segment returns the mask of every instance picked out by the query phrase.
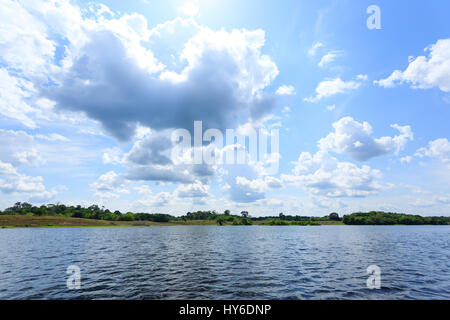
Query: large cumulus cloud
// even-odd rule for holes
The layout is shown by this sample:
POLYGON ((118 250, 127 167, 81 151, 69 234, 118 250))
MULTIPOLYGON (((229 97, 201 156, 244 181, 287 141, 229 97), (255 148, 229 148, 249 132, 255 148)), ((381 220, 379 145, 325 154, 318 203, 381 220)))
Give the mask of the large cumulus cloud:
POLYGON ((274 105, 273 97, 264 94, 263 89, 270 84, 278 72, 276 65, 265 55, 260 52, 266 38, 263 31, 234 30, 230 32, 223 30, 215 31, 201 27, 195 35, 187 41, 177 59, 184 63, 184 68, 179 72, 175 71, 158 61, 151 50, 152 43, 144 30, 138 42, 131 40, 108 25, 102 24, 86 32, 87 39, 67 66, 58 73, 54 73, 53 84, 41 88, 41 92, 48 98, 56 102, 56 108, 82 112, 101 123, 107 131, 119 140, 126 141, 132 137, 138 124, 158 130, 170 128, 192 128, 194 120, 202 120, 205 128, 214 128, 223 129, 235 126, 243 119, 258 119, 270 111, 274 105))

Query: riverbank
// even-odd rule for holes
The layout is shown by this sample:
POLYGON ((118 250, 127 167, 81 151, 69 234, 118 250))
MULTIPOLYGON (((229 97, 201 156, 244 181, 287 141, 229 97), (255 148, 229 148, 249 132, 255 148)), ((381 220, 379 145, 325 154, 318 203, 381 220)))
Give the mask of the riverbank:
MULTIPOLYGON (((0 228, 35 228, 68 227, 139 227, 162 226, 214 226, 218 225, 216 220, 199 220, 177 221, 162 222, 144 221, 113 221, 89 219, 55 216, 38 216, 16 215, 0 215, 0 228)), ((343 225, 343 223, 334 221, 321 221, 320 225, 343 225)), ((267 221, 263 220, 253 222, 253 225, 264 225, 267 221)), ((224 223, 224 225, 231 225, 231 223, 224 223)))

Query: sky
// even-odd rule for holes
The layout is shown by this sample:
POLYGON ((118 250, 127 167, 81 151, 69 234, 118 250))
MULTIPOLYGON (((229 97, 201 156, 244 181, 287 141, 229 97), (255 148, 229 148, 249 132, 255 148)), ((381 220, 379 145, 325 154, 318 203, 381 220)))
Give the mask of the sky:
POLYGON ((154 0, 119 1, 0 1, 0 210, 20 200, 37 205, 55 203, 89 206, 93 203, 114 210, 182 215, 189 211, 208 210, 239 212, 246 210, 253 216, 288 215, 323 216, 335 211, 341 214, 372 210, 450 216, 450 26, 448 1, 321 0, 317 1, 154 0), (212 154, 219 159, 229 152, 242 151, 244 162, 206 161, 205 154, 212 154), (262 144, 257 147, 260 156, 253 157, 250 137, 255 132, 258 142, 268 139, 267 153, 261 156, 262 144), (196 121, 202 124, 199 143, 194 143, 196 121), (221 133, 224 139, 206 139, 205 132, 221 133), (225 140, 227 129, 245 138, 225 140), (183 139, 173 137, 177 129, 189 135, 183 139), (190 142, 174 157, 183 142, 190 142), (194 154, 200 154, 200 161, 192 161, 194 154))

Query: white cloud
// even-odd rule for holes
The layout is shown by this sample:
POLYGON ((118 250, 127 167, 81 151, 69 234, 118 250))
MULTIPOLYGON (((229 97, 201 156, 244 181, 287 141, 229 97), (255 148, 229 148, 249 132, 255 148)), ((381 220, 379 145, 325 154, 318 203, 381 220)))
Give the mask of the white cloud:
POLYGON ((386 136, 379 138, 375 138, 371 137, 373 129, 368 122, 359 123, 350 117, 344 117, 333 124, 335 131, 331 133, 326 137, 319 140, 318 144, 320 149, 325 151, 330 150, 339 154, 347 154, 353 159, 359 161, 366 161, 372 158, 393 152, 397 153, 403 149, 408 141, 413 140, 413 134, 410 126, 400 126, 396 124, 390 126, 401 133, 393 137, 386 136))
POLYGON ((139 194, 148 196, 152 194, 152 191, 149 186, 145 185, 141 185, 143 186, 137 186, 133 188, 137 191, 138 191, 139 194))
POLYGON ((57 141, 64 142, 68 142, 71 140, 66 137, 62 135, 56 133, 52 133, 48 135, 37 134, 35 137, 37 138, 53 142, 57 141))
POLYGON ((313 155, 308 152, 302 152, 296 164, 292 175, 281 174, 281 179, 287 184, 303 188, 315 195, 330 197, 363 197, 379 193, 384 188, 378 181, 381 177, 381 171, 373 169, 366 165, 359 167, 352 163, 346 162, 340 162, 335 158, 323 151, 319 151, 313 155))
POLYGON ((367 81, 368 79, 368 75, 363 74, 359 74, 358 76, 357 74, 357 78, 358 80, 367 81))
POLYGON ((277 95, 285 96, 294 95, 296 94, 295 88, 291 85, 283 85, 279 87, 276 92, 277 95))
POLYGON ((129 193, 127 187, 130 183, 123 177, 125 176, 117 174, 113 171, 109 171, 99 177, 96 181, 91 184, 92 189, 94 189, 96 197, 103 198, 115 198, 119 197, 118 193, 129 193))
POLYGON ((400 160, 400 162, 405 163, 410 163, 412 161, 412 157, 410 156, 404 156, 406 157, 401 157, 400 160))
POLYGON ((204 184, 198 181, 196 181, 196 182, 192 184, 184 185, 183 184, 178 187, 175 192, 178 197, 183 198, 200 198, 209 197, 209 185, 204 184))
POLYGON ((34 198, 38 202, 42 202, 50 199, 54 197, 58 194, 58 189, 54 187, 51 191, 47 191, 43 183, 43 178, 39 176, 37 177, 32 177, 19 173, 15 167, 11 164, 0 161, 0 192, 9 195, 19 195, 22 197, 34 198))
POLYGON ((325 108, 329 111, 331 111, 335 110, 336 106, 335 104, 331 105, 330 105, 325 108))
POLYGON ((102 16, 102 15, 106 14, 112 17, 113 16, 116 14, 110 10, 106 5, 102 4, 90 3, 90 5, 89 9, 93 12, 98 16, 102 16))
MULTIPOLYGON (((270 112, 275 106, 274 96, 262 92, 279 73, 275 63, 261 51, 265 42, 264 30, 213 30, 199 25, 191 18, 177 18, 149 29, 146 18, 142 15, 113 13, 106 5, 91 5, 92 11, 80 9, 66 0, 45 2, 41 1, 18 2, 6 0, 0 4, 0 42, 2 49, 0 76, 0 114, 17 120, 31 128, 37 128, 36 117, 47 117, 50 108, 44 108, 37 102, 46 99, 53 103, 55 111, 84 113, 92 120, 98 121, 108 133, 121 140, 132 139, 138 125, 158 130, 173 128, 189 128, 194 120, 203 120, 206 126, 225 129, 250 119, 257 120, 270 112)), ((195 13, 191 5, 186 12, 190 15, 195 13)))
POLYGON ((384 87, 393 87, 397 84, 406 83, 410 83, 412 88, 426 89, 436 87, 445 92, 450 92, 450 39, 441 39, 434 44, 426 48, 425 51, 429 53, 428 57, 420 56, 414 59, 410 57, 410 62, 405 71, 395 70, 388 78, 376 81, 373 82, 384 87))
POLYGON ((353 160, 362 161, 393 152, 397 153, 402 150, 407 142, 413 139, 413 134, 409 126, 391 125, 401 133, 397 136, 376 138, 372 138, 372 128, 368 122, 360 123, 349 117, 344 117, 333 124, 335 131, 324 138, 320 139, 318 143, 319 151, 312 155, 308 152, 302 152, 296 162, 291 174, 282 174, 281 178, 286 184, 301 187, 314 195, 326 197, 364 197, 377 194, 387 187, 380 184, 381 172, 366 165, 360 167, 350 162, 342 162, 328 153, 332 152, 349 155, 353 160))
POLYGON ((354 81, 352 80, 348 81, 344 81, 339 77, 334 79, 321 81, 316 88, 316 96, 314 97, 305 98, 304 101, 309 102, 317 102, 323 98, 332 96, 337 94, 350 92, 350 91, 358 89, 361 85, 361 81, 354 81))
POLYGON ((282 109, 282 113, 286 115, 287 115, 289 114, 291 110, 290 107, 286 106, 282 109))
POLYGON ((427 147, 420 148, 415 154, 415 156, 422 157, 430 157, 439 159, 443 163, 450 163, 450 142, 445 138, 441 138, 436 140, 429 142, 427 147))
POLYGON ((262 193, 268 190, 273 189, 279 189, 283 187, 281 180, 271 176, 267 176, 263 178, 253 179, 255 180, 250 180, 244 177, 238 176, 236 179, 236 184, 240 187, 249 191, 249 192, 262 193))
POLYGON ((37 126, 36 122, 32 119, 32 114, 36 112, 37 110, 29 105, 27 99, 32 95, 34 91, 32 83, 24 79, 16 77, 10 75, 6 69, 0 67, 0 114, 8 118, 16 120, 29 128, 36 128, 37 126))
POLYGON ((0 129, 0 160, 5 162, 10 163, 14 166, 23 165, 31 165, 39 163, 42 161, 40 154, 36 146, 33 136, 30 135, 23 131, 17 131, 0 129))
POLYGON ((166 206, 170 204, 173 198, 172 194, 168 192, 161 192, 153 196, 149 196, 143 199, 137 200, 135 204, 139 207, 147 209, 145 210, 150 210, 154 207, 162 207, 166 206))
MULTIPOLYGON (((154 43, 146 39, 153 31, 146 29, 146 18, 140 17, 143 31, 124 33, 128 22, 119 22, 113 19, 87 34, 89 41, 79 49, 79 53, 65 71, 58 75, 58 86, 51 86, 41 90, 46 97, 57 102, 56 107, 60 109, 84 112, 93 119, 99 121, 108 132, 120 140, 128 140, 134 135, 137 124, 159 130, 170 128, 191 128, 194 120, 203 120, 205 126, 223 129, 237 124, 240 119, 250 118, 257 119, 268 113, 274 106, 273 98, 262 93, 278 73, 278 69, 267 55, 262 54, 261 49, 265 41, 264 30, 235 30, 228 32, 224 30, 214 31, 204 27, 198 29, 194 35, 185 42, 181 52, 174 52, 185 65, 180 71, 160 63, 151 49, 154 43), (116 75, 110 77, 112 65, 116 75), (133 104, 128 100, 133 96, 133 104)), ((167 51, 170 47, 160 49, 167 51)))
POLYGON ((308 54, 311 56, 315 56, 316 53, 318 49, 319 49, 324 46, 324 44, 320 42, 317 42, 309 49, 308 54))
POLYGON ((324 67, 329 64, 333 62, 334 60, 340 56, 342 56, 342 52, 340 51, 330 51, 330 52, 326 54, 323 56, 318 64, 319 67, 324 67))
POLYGON ((46 67, 48 67, 48 62, 53 56, 55 49, 55 44, 47 36, 47 28, 44 21, 37 18, 27 10, 27 6, 32 4, 32 2, 24 3, 20 3, 16 1, 5 0, 0 3, 0 21, 2 21, 0 28, 0 42, 2 49, 2 53, 0 60, 9 67, 15 70, 21 70, 27 77, 39 76, 39 73, 45 72, 46 67))
POLYGON ((109 148, 105 150, 102 157, 103 163, 108 164, 121 164, 122 162, 122 152, 120 148, 118 147, 112 147, 114 148, 109 148))

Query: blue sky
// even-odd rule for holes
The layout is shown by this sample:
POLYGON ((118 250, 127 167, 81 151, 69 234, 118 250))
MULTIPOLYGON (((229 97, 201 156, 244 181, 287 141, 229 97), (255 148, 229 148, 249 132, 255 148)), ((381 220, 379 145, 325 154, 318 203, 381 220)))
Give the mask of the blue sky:
POLYGON ((324 215, 334 211, 344 214, 362 210, 383 210, 431 215, 450 215, 450 149, 448 120, 450 116, 450 3, 446 1, 282 1, 218 1, 214 0, 180 1, 7 1, 0 3, 0 205, 3 209, 18 201, 29 201, 33 203, 99 204, 114 210, 170 213, 176 215, 195 210, 230 210, 235 213, 246 210, 255 216, 279 214, 324 215), (190 164, 167 157, 175 145, 170 140, 171 131, 180 128, 192 131, 195 120, 202 121, 205 128, 234 129, 244 133, 251 129, 264 131, 279 130, 279 169, 274 173, 267 170, 268 162, 233 165, 190 164), (380 8, 381 29, 368 29, 366 22, 371 15, 365 12, 371 4, 380 8))

